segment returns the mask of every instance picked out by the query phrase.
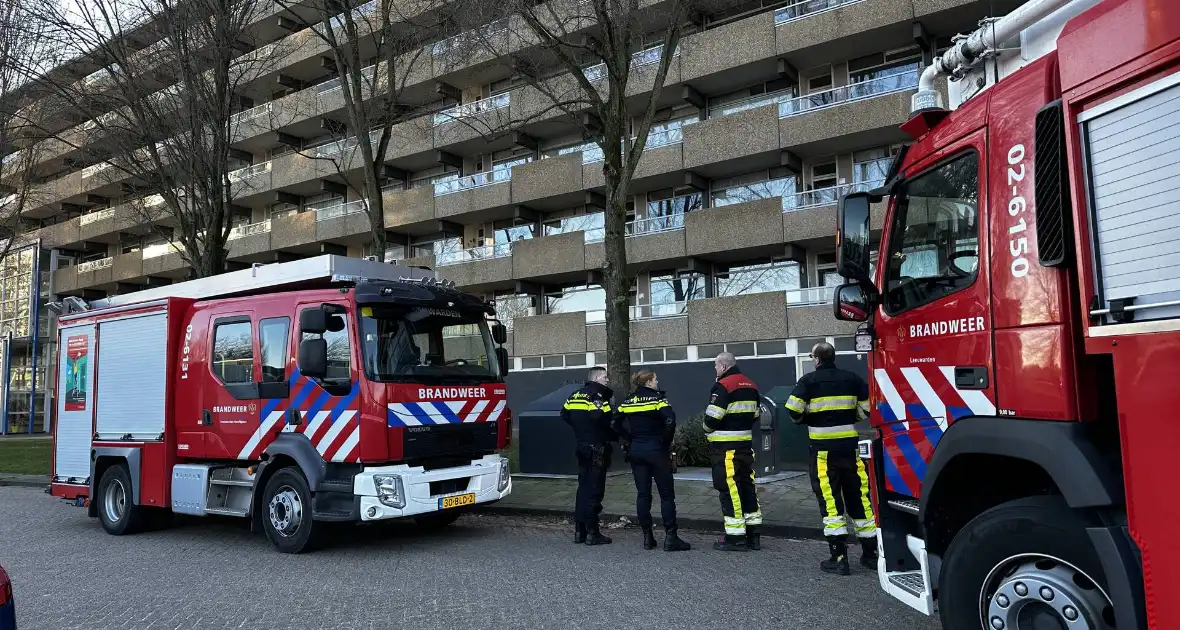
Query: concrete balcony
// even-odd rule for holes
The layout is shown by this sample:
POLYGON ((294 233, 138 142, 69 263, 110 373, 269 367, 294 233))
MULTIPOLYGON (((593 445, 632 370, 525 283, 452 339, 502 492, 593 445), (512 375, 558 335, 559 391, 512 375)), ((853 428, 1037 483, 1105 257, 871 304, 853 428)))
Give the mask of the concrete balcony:
POLYGON ((580 231, 513 242, 512 279, 564 278, 572 278, 586 271, 586 247, 584 233, 580 231))
MULTIPOLYGON (((634 349, 645 348, 688 345, 688 334, 689 320, 685 315, 677 317, 660 317, 637 319, 633 317, 630 323, 630 347, 634 349)), ((606 326, 602 324, 590 324, 586 328, 587 351, 606 351, 606 326)), ((633 311, 643 307, 632 307, 633 311)))
POLYGON ((787 327, 787 337, 792 338, 820 337, 829 335, 842 336, 856 334, 858 322, 846 322, 834 319, 832 303, 828 303, 794 308, 788 308, 787 327))
POLYGON ((688 81, 772 58, 776 53, 776 32, 773 12, 764 12, 736 22, 693 35, 685 39, 681 47, 681 61, 680 65, 683 81, 688 81))
POLYGON ((513 331, 514 353, 518 356, 587 352, 587 337, 586 312, 571 312, 515 318, 513 331))
MULTIPOLYGON (((803 0, 792 0, 789 4, 776 10, 773 15, 776 34, 776 53, 794 61, 803 50, 831 57, 840 46, 847 47, 847 38, 852 38, 888 25, 903 25, 907 27, 913 19, 913 6, 910 1, 900 2, 896 0, 848 0, 833 8, 803 0)), ((827 6, 836 5, 834 1, 828 1, 827 6)))
POLYGON ((483 210, 510 205, 512 201, 511 188, 514 169, 500 169, 487 172, 478 173, 446 182, 435 182, 434 187, 434 198, 435 216, 441 219, 483 210))
POLYGON ((466 262, 452 262, 436 256, 436 270, 444 276, 466 290, 479 290, 493 285, 500 286, 509 286, 513 280, 513 263, 509 244, 472 248, 463 252, 470 257, 466 262))
POLYGON ((432 122, 432 117, 426 116, 396 124, 391 127, 391 135, 384 158, 388 161, 419 154, 432 150, 435 145, 434 138, 434 128, 432 122))
POLYGON ((773 339, 781 339, 787 336, 787 307, 782 293, 774 292, 689 301, 687 310, 689 322, 689 344, 702 344, 773 339))
POLYGON ((435 147, 442 148, 452 144, 490 136, 493 131, 504 128, 511 123, 510 108, 512 93, 506 92, 485 99, 457 106, 433 115, 435 147))
POLYGON ((69 266, 55 270, 52 275, 53 291, 56 293, 68 293, 79 289, 77 266, 69 266))
POLYGON ((360 244, 366 241, 371 232, 371 223, 363 200, 357 200, 336 206, 317 209, 315 213, 316 217, 316 240, 322 242, 351 243, 360 244))
POLYGON ((112 236, 116 236, 120 232, 142 224, 144 217, 142 209, 132 204, 122 204, 78 217, 79 228, 78 241, 85 241, 102 240, 112 236))
POLYGON ((683 128, 684 167, 689 169, 709 164, 742 158, 763 153, 777 152, 780 148, 779 133, 779 112, 776 104, 771 103, 726 115, 720 115, 683 128))
POLYGON ((74 217, 74 218, 42 228, 41 233, 43 246, 47 248, 58 248, 76 244, 81 241, 80 233, 81 233, 80 217, 74 217))
POLYGON ((783 224, 781 199, 776 197, 712 208, 689 213, 686 217, 686 231, 687 255, 716 259, 723 259, 735 256, 749 257, 754 249, 781 250, 784 242, 782 228, 783 224))
POLYGON ((142 252, 137 251, 131 253, 118 255, 113 258, 111 280, 115 282, 122 282, 139 279, 144 275, 143 268, 143 262, 142 252))
MULTIPOLYGON (((686 255, 685 232, 684 225, 685 215, 674 215, 669 217, 659 217, 632 221, 627 224, 627 234, 625 243, 628 266, 643 266, 657 262, 683 259, 686 255)), ((605 248, 600 236, 592 242, 586 244, 586 269, 602 268, 605 258, 605 248)))
POLYGON ((581 194, 583 190, 583 166, 581 153, 574 153, 515 166, 512 170, 511 203, 526 203, 541 200, 552 202, 550 198, 562 196, 573 196, 581 194))
POLYGON ((240 226, 232 229, 227 243, 229 260, 240 260, 261 255, 271 250, 271 232, 273 225, 272 220, 268 219, 260 222, 240 226))
POLYGON ((271 248, 277 250, 313 245, 317 242, 317 219, 315 211, 309 211, 296 214, 279 217, 272 219, 272 228, 270 236, 271 248))
POLYGON ((405 189, 393 189, 386 191, 383 195, 383 205, 385 228, 392 230, 405 229, 413 226, 434 223, 435 218, 434 188, 428 185, 405 189))
POLYGON ((898 127, 909 118, 912 89, 908 84, 917 80, 917 71, 911 75, 887 81, 876 81, 837 88, 821 94, 807 95, 780 103, 779 138, 781 148, 796 148, 823 142, 833 138, 840 138, 850 146, 866 146, 901 141, 905 136, 898 127), (869 83, 878 83, 881 85, 864 85, 869 83))

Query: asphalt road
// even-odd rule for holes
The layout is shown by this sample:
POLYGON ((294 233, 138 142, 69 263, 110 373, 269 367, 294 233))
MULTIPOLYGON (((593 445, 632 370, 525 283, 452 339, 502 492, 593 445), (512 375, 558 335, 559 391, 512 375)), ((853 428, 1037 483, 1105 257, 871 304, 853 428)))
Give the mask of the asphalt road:
POLYGON ((120 538, 107 535, 85 512, 32 489, 0 487, 0 562, 13 577, 19 629, 204 628, 441 628, 590 628, 797 629, 935 630, 940 627, 880 593, 874 576, 854 565, 853 577, 826 576, 815 570, 827 547, 819 543, 770 538, 757 553, 723 554, 707 549, 712 536, 694 532, 684 536, 698 548, 678 554, 642 550, 636 529, 616 530, 614 545, 595 548, 571 545, 566 527, 551 520, 468 515, 446 530, 432 533, 401 525, 351 528, 338 533, 333 546, 312 554, 293 556, 276 553, 262 535, 254 535, 235 521, 196 521, 161 531, 120 538))

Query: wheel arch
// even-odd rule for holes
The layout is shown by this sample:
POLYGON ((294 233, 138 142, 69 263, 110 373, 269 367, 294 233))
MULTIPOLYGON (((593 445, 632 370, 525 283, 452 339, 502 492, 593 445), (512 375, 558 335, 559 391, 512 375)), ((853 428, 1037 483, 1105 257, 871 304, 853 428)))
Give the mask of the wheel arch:
POLYGON ((1105 508, 1124 504, 1121 472, 1095 444, 1085 427, 1080 423, 977 416, 961 420, 950 426, 939 442, 928 464, 920 506, 929 552, 940 555, 959 529, 979 513, 1006 501, 1041 494, 1060 494, 1068 506, 1075 509, 1105 508))
POLYGON ((252 518, 252 523, 255 528, 260 526, 260 496, 265 490, 266 485, 273 474, 279 470, 289 467, 299 468, 313 494, 325 476, 327 465, 318 451, 305 435, 298 433, 280 433, 263 452, 261 463, 256 474, 250 507, 252 518))
POLYGON ((112 466, 123 465, 127 467, 132 487, 131 498, 134 505, 140 505, 140 492, 141 488, 140 473, 140 449, 132 447, 111 447, 102 446, 92 448, 91 452, 90 499, 87 511, 89 517, 98 517, 96 501, 98 488, 103 474, 112 466))

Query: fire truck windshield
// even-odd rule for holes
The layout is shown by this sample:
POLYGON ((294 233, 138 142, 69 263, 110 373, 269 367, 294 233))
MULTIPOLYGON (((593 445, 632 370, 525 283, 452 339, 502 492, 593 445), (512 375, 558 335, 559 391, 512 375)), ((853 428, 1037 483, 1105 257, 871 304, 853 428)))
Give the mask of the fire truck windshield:
POLYGON ((441 383, 483 382, 498 380, 500 376, 493 344, 485 315, 482 311, 398 306, 394 305, 365 305, 360 308, 360 336, 365 370, 369 380, 390 382, 441 383))

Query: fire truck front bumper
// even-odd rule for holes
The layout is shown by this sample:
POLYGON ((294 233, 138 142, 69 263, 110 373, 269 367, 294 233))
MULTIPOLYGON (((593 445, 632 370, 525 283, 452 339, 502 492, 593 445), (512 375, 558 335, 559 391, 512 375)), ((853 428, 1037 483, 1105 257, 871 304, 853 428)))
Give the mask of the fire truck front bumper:
POLYGON ((404 465, 376 467, 367 467, 354 477, 354 493, 360 500, 360 517, 363 522, 408 517, 442 511, 456 510, 499 500, 511 493, 511 480, 507 459, 497 455, 488 455, 465 466, 427 470, 423 468, 404 465))

